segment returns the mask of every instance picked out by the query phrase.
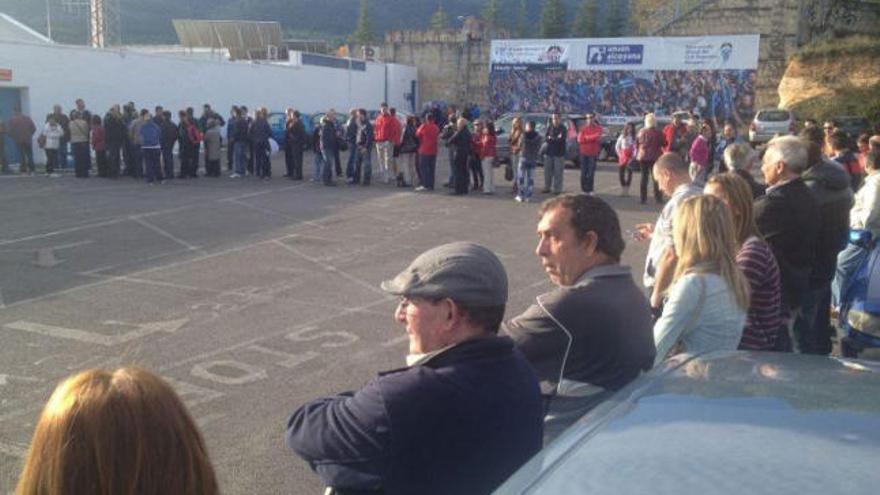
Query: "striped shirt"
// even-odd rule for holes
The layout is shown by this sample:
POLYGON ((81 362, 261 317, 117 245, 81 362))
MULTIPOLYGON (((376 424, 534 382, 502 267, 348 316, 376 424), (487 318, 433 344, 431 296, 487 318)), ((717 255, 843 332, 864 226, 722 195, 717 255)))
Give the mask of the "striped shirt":
POLYGON ((779 268, 775 258, 767 243, 753 235, 745 241, 736 257, 736 262, 749 282, 751 293, 751 298, 745 326, 739 348, 745 350, 774 350, 778 337, 783 325, 781 301, 781 281, 779 268))

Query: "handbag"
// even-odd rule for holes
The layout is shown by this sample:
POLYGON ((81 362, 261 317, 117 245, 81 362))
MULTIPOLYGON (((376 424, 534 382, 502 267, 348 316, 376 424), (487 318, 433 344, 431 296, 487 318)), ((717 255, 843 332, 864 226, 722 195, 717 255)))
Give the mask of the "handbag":
POLYGON ((633 158, 629 160, 629 161, 626 165, 627 169, 633 172, 639 172, 641 169, 641 163, 635 158, 633 158))
POLYGON ((514 176, 512 164, 508 162, 505 166, 504 176, 506 181, 513 181, 514 176))
POLYGON ((40 134, 37 139, 37 143, 39 147, 41 149, 45 148, 47 140, 45 135, 44 134, 40 134))

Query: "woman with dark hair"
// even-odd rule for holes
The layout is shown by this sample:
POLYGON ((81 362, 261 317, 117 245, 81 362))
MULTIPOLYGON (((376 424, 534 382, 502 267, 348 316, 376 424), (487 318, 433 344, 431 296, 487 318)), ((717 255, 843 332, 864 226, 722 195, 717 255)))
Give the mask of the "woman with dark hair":
POLYGON ((402 158, 402 169, 398 176, 397 182, 398 187, 407 187, 410 183, 414 187, 418 187, 418 179, 416 171, 416 155, 419 145, 419 141, 416 135, 417 127, 416 117, 411 115, 406 118, 406 123, 401 140, 400 149, 400 154, 402 158), (408 184, 404 171, 408 174, 409 180, 408 184))
POLYGON ((181 400, 169 385, 153 373, 137 368, 122 368, 114 371, 89 370, 66 379, 54 390, 39 419, 16 491, 17 495, 56 495, 79 494, 105 495, 126 494, 151 495, 215 495, 219 493, 218 486, 203 439, 181 400))
POLYGON ((619 181, 621 188, 621 196, 628 196, 632 177, 632 169, 629 162, 635 160, 636 140, 635 125, 631 122, 627 122, 624 127, 615 144, 615 150, 619 166, 619 181))

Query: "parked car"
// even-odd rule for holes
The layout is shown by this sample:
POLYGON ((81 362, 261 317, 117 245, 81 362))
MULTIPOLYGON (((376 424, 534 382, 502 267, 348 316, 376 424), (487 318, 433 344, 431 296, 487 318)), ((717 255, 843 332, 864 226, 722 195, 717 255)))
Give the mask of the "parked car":
POLYGON ((857 116, 835 116, 832 120, 837 128, 846 133, 851 139, 855 140, 861 134, 870 131, 871 126, 867 119, 857 116))
MULTIPOLYGON (((535 130, 543 137, 550 119, 551 113, 506 113, 494 121, 496 130, 498 132, 496 148, 496 163, 506 163, 510 161, 510 147, 508 142, 513 120, 516 116, 520 116, 524 124, 529 121, 535 121, 535 130)), ((578 151, 577 134, 585 124, 584 114, 567 114, 562 119, 568 130, 566 149, 566 167, 578 167, 578 151)), ((616 137, 610 136, 608 127, 603 125, 602 145, 599 160, 607 160, 614 152, 614 145, 616 137)))
POLYGON ((777 135, 781 135, 792 134, 796 132, 796 124, 795 117, 791 111, 772 108, 766 108, 758 111, 750 125, 748 134, 749 140, 753 147, 759 144, 765 143, 769 141, 777 135))
POLYGON ((575 423, 497 489, 496 494, 632 494, 649 493, 653 495, 716 494, 844 493, 848 495, 875 494, 880 483, 880 472, 876 465, 880 455, 880 363, 797 354, 731 351, 695 356, 679 355, 631 383, 575 423))

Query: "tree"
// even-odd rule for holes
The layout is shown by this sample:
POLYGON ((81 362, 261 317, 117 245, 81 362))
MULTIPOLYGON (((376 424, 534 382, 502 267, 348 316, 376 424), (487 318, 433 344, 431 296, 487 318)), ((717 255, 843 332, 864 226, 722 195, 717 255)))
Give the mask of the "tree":
POLYGON ((528 24, 527 15, 526 0, 520 0, 519 8, 517 14, 516 28, 515 33, 517 37, 522 38, 527 38, 530 32, 528 24))
POLYGON ((572 30, 572 34, 576 37, 589 38, 599 36, 598 29, 599 24, 598 15, 598 7, 597 0, 583 0, 576 16, 572 30))
POLYGON ((610 37, 617 37, 626 35, 628 32, 628 27, 625 2, 620 2, 612 1, 611 3, 606 35, 610 37))
POLYGON ((430 19, 429 24, 432 29, 447 29, 449 26, 449 18, 448 14, 444 10, 441 2, 438 6, 437 10, 433 14, 430 19))
POLYGON ((540 36, 543 38, 561 38, 567 36, 568 32, 565 9, 560 0, 546 0, 542 12, 540 27, 540 36))
POLYGON ((375 34, 372 29, 368 0, 361 0, 360 10, 355 31, 351 37, 354 42, 365 45, 371 45, 375 40, 375 34))
POLYGON ((500 12, 498 2, 498 0, 488 0, 484 9, 482 13, 482 19, 486 22, 488 26, 493 27, 500 27, 500 12))

